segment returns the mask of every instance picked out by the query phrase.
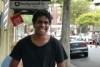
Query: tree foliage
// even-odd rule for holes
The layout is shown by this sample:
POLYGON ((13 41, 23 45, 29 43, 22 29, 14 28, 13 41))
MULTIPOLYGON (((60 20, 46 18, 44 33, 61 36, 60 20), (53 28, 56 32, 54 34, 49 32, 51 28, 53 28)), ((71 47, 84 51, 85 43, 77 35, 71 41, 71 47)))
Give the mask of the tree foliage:
POLYGON ((32 23, 32 15, 25 15, 21 16, 23 17, 25 25, 31 25, 32 23))
POLYGON ((89 8, 90 2, 86 0, 72 0, 71 3, 71 23, 74 23, 76 18, 80 17, 78 16, 80 15, 84 13, 85 13, 89 12, 89 8))
POLYGON ((56 3, 63 4, 63 1, 65 0, 51 0, 52 5, 53 4, 56 3))
POLYGON ((96 11, 93 16, 94 16, 95 25, 99 26, 98 25, 100 26, 100 10, 98 11, 96 11))
POLYGON ((91 12, 93 13, 86 13, 79 16, 75 21, 76 24, 80 26, 84 26, 83 27, 85 26, 92 25, 100 25, 100 13, 96 12, 91 12))
POLYGON ((93 15, 92 13, 86 13, 81 15, 75 20, 75 23, 80 26, 93 25, 94 25, 94 21, 93 18, 94 20, 93 15))
POLYGON ((64 0, 57 0, 57 3, 63 4, 64 0))

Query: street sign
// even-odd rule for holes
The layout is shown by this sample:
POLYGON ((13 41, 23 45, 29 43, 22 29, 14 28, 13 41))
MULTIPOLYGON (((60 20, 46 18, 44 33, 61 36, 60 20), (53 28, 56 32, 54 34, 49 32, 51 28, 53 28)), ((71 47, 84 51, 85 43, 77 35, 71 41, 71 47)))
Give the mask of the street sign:
POLYGON ((14 15, 11 17, 11 20, 13 24, 13 26, 16 26, 24 22, 23 21, 23 20, 20 13, 18 13, 14 15))
POLYGON ((11 1, 10 3, 10 7, 14 9, 48 9, 48 7, 49 1, 45 0, 43 1, 11 1))

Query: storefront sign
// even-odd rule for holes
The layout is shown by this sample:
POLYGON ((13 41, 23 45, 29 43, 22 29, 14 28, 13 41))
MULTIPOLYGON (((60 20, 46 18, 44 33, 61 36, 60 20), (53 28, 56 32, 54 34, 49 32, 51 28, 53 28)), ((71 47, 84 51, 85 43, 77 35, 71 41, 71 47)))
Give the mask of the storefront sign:
POLYGON ((23 20, 20 13, 18 13, 14 15, 11 17, 11 20, 13 24, 13 26, 16 26, 24 22, 23 21, 23 20))
POLYGON ((49 1, 11 1, 10 4, 11 8, 16 9, 48 9, 48 7, 49 1))

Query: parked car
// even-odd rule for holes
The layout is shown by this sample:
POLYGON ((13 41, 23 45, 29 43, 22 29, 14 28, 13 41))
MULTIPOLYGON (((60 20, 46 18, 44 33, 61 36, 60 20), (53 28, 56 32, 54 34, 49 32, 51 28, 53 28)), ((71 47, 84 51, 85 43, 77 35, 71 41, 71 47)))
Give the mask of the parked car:
POLYGON ((75 54, 78 55, 83 54, 85 56, 83 57, 88 57, 88 46, 86 42, 87 41, 80 40, 82 39, 70 38, 70 53, 71 55, 75 54))

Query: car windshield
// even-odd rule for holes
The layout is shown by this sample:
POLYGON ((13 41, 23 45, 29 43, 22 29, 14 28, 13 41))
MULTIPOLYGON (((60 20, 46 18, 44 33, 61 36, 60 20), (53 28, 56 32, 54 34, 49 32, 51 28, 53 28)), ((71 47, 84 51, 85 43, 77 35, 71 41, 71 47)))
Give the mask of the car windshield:
POLYGON ((88 36, 88 33, 80 33, 77 35, 82 36, 88 36))
POLYGON ((84 41, 80 38, 71 38, 70 36, 70 41, 84 41))

